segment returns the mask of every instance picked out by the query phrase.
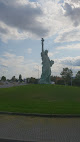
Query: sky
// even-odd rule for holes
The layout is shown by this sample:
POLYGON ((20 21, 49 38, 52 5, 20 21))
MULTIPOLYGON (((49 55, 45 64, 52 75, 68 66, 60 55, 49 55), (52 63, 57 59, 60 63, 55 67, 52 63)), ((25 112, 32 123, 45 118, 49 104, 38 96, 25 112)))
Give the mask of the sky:
POLYGON ((73 76, 77 75, 76 74, 80 69, 80 0, 0 0, 0 77, 4 75, 5 76, 9 79, 13 77, 14 75, 17 79, 19 76, 19 74, 21 74, 23 78, 33 77, 40 78, 42 70, 41 51, 41 38, 44 38, 44 50, 48 50, 49 59, 54 61, 54 63, 51 69, 52 75, 55 76, 59 76, 63 69, 67 67, 73 71, 73 76))

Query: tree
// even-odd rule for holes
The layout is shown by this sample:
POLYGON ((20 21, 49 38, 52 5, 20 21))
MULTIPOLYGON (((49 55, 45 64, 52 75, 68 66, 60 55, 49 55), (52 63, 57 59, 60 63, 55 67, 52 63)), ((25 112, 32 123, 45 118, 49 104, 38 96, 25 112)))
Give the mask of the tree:
POLYGON ((56 77, 58 76, 52 76, 50 77, 51 81, 56 83, 56 77))
POLYGON ((11 80, 11 81, 15 82, 16 80, 15 76, 13 76, 11 80))
POLYGON ((78 71, 75 77, 75 78, 80 79, 80 71, 78 71))
POLYGON ((31 77, 30 79, 30 83, 34 84, 35 82, 35 78, 31 77))
POLYGON ((64 82, 63 78, 62 80, 58 80, 56 84, 61 85, 65 85, 64 82))
POLYGON ((66 84, 72 84, 70 83, 73 75, 72 70, 67 68, 63 68, 63 70, 60 74, 62 77, 66 86, 66 84))
POLYGON ((80 86, 80 71, 78 71, 73 82, 74 85, 80 86))
POLYGON ((22 75, 20 73, 19 77, 19 81, 22 82, 22 75))
POLYGON ((54 84, 64 84, 64 81, 61 77, 57 76, 51 76, 51 81, 54 82, 56 83, 54 84))
POLYGON ((6 77, 4 76, 2 76, 1 79, 1 81, 6 81, 6 77))
POLYGON ((32 78, 27 78, 27 83, 36 84, 38 83, 38 80, 34 79, 36 78, 30 77, 32 78))

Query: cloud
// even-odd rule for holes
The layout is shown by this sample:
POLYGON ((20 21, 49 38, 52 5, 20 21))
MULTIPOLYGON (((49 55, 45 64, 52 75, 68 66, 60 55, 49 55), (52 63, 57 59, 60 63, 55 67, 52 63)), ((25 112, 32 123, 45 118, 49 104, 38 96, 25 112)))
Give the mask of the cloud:
MULTIPOLYGON (((76 27, 80 25, 80 6, 79 4, 77 8, 76 5, 73 3, 74 4, 70 3, 65 3, 64 10, 65 8, 65 16, 68 16, 71 20, 74 26, 76 27)), ((77 3, 79 2, 78 0, 77 3)), ((72 0, 71 2, 73 2, 72 0)), ((75 1, 74 0, 74 2, 75 2, 75 1)))
MULTIPOLYGON (((0 59, 0 76, 4 75, 8 78, 10 78, 15 75, 18 79, 20 73, 21 75, 22 73, 23 78, 31 77, 32 76, 37 78, 38 76, 38 72, 40 77, 41 75, 42 69, 42 65, 41 65, 33 60, 27 60, 27 59, 25 60, 23 56, 17 56, 17 55, 6 52, 5 52, 1 58, 0 59)), ((57 75, 59 76, 61 72, 63 69, 63 68, 67 67, 71 69, 75 72, 78 72, 76 71, 80 70, 80 56, 76 56, 78 57, 67 57, 55 59, 53 59, 54 61, 54 63, 51 69, 52 73, 52 75, 57 75)))
POLYGON ((78 57, 66 57, 62 58, 54 59, 54 64, 51 69, 52 73, 53 76, 57 76, 55 75, 60 76, 61 71, 62 73, 63 68, 66 68, 67 67, 73 71, 73 73, 74 77, 78 70, 79 72, 80 69, 80 56, 76 56, 78 57))
POLYGON ((80 66, 80 56, 76 56, 78 57, 66 57, 56 60, 58 59, 55 59, 55 63, 66 65, 71 66, 80 66))
POLYGON ((27 0, 22 0, 24 1, 18 0, 13 0, 15 1, 7 0, 0 0, 0 20, 1 26, 0 24, 1 29, 4 25, 4 28, 1 32, 0 36, 3 41, 7 41, 8 39, 12 39, 14 40, 19 39, 34 38, 39 39, 42 37, 46 38, 51 36, 55 34, 62 28, 63 28, 63 22, 65 27, 66 23, 67 23, 63 14, 61 5, 59 2, 59 0, 53 1, 55 0, 44 1, 46 0, 41 0, 33 2, 31 2, 27 0), (6 34, 4 34, 4 30, 3 32, 4 29, 6 34), (6 32, 7 30, 7 34, 6 32))
POLYGON ((65 21, 64 18, 62 11, 62 8, 60 3, 59 5, 59 0, 54 1, 56 0, 50 0, 48 1, 44 0, 40 0, 40 3, 42 7, 43 11, 45 15, 43 18, 44 19, 41 19, 47 28, 48 30, 49 28, 48 37, 53 35, 57 33, 63 26, 63 22, 61 21, 65 21))
POLYGON ((17 33, 19 36, 22 32, 25 38, 25 34, 31 37, 31 36, 38 37, 46 36, 48 32, 48 29, 46 29, 43 23, 38 20, 39 17, 41 17, 42 19, 43 15, 44 15, 42 10, 39 4, 36 5, 36 3, 31 3, 27 1, 27 2, 25 1, 21 3, 21 0, 17 1, 19 0, 10 1, 10 0, 5 1, 7 0, 0 0, 0 22, 4 24, 5 26, 3 30, 1 27, 0 33, 3 34, 4 34, 4 30, 7 37, 8 34, 10 34, 10 32, 9 28, 13 30, 17 30, 15 31, 17 32, 13 34, 15 35, 17 33), (8 26, 8 31, 7 29, 8 26), (7 30, 7 34, 6 32, 7 30))
POLYGON ((12 0, 14 1, 8 0, 0 0, 0 2, 5 4, 6 5, 11 5, 16 6, 17 4, 21 5, 28 4, 26 3, 30 1, 26 0, 12 0))
POLYGON ((76 44, 73 44, 64 46, 60 46, 55 49, 59 50, 79 50, 80 48, 80 43, 76 44))
POLYGON ((8 67, 11 66, 9 67, 14 67, 15 68, 24 63, 24 57, 22 56, 17 56, 14 54, 10 54, 12 53, 5 52, 1 58, 0 59, 0 64, 1 64, 8 67))
POLYGON ((79 12, 80 8, 79 1, 76 2, 75 0, 64 0, 64 2, 61 0, 62 1, 56 0, 50 0, 48 1, 44 0, 40 0, 32 2, 28 0, 22 0, 24 1, 18 0, 12 0, 14 1, 8 0, 0 0, 0 38, 5 42, 10 39, 15 40, 27 39, 28 38, 35 39, 33 38, 39 39, 42 37, 46 38, 50 37, 54 35, 57 35, 57 37, 55 40, 55 42, 61 42, 76 41, 80 41, 79 36, 80 38, 80 25, 79 27, 80 21, 80 15, 79 17, 80 10, 79 12))
POLYGON ((57 51, 53 52, 48 52, 48 56, 50 57, 55 56, 53 55, 60 53, 57 51))
POLYGON ((64 2, 72 4, 79 4, 80 2, 80 0, 64 0, 64 2))
POLYGON ((0 57, 0 76, 4 75, 8 78, 10 78, 15 75, 17 77, 19 77, 19 74, 22 74, 23 78, 32 77, 30 76, 37 77, 36 73, 33 69, 34 67, 37 63, 33 61, 35 60, 25 60, 23 56, 17 56, 17 55, 6 52, 1 56, 3 57, 0 57))
POLYGON ((32 53, 32 49, 30 48, 28 48, 27 51, 27 53, 31 54, 32 53))
POLYGON ((55 38, 55 42, 67 42, 80 41, 80 37, 79 39, 80 35, 80 2, 79 0, 75 1, 77 0, 65 0, 62 7, 63 7, 63 14, 65 18, 65 21, 61 21, 63 22, 63 27, 58 33, 58 35, 56 39, 55 38), (65 23, 66 21, 66 25, 65 23))
POLYGON ((80 41, 80 37, 79 39, 80 35, 80 26, 76 28, 75 27, 71 27, 64 29, 61 30, 63 31, 60 31, 58 35, 54 41, 55 42, 61 42, 61 43, 65 42, 69 42, 80 41))
POLYGON ((53 55, 52 51, 51 53, 50 51, 48 54, 49 57, 52 57, 53 55))
POLYGON ((3 42, 7 42, 7 40, 12 39, 13 40, 17 40, 24 39, 28 38, 28 34, 25 32, 19 33, 17 29, 16 28, 12 28, 8 26, 2 22, 0 22, 0 38, 1 38, 3 42))
POLYGON ((13 58, 17 55, 13 54, 10 54, 12 53, 5 52, 3 56, 4 57, 9 58, 13 58))

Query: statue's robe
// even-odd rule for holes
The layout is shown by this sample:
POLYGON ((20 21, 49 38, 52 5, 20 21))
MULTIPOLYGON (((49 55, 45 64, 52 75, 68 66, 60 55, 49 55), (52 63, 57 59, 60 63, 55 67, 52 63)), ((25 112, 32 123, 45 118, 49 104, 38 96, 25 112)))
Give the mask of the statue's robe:
POLYGON ((39 82, 41 84, 50 84, 51 83, 50 79, 51 71, 51 67, 50 69, 51 65, 51 62, 48 56, 45 52, 45 51, 41 53, 42 61, 42 73, 41 78, 39 82))

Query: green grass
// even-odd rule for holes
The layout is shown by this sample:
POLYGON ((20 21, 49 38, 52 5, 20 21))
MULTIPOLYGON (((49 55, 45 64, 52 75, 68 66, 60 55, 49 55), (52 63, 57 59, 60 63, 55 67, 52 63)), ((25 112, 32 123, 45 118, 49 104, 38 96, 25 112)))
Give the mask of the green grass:
POLYGON ((63 86, 53 85, 25 85, 27 86, 22 86, 7 88, 0 88, 0 111, 18 112, 31 113, 39 113, 56 114, 80 114, 80 88, 78 87, 63 86))

